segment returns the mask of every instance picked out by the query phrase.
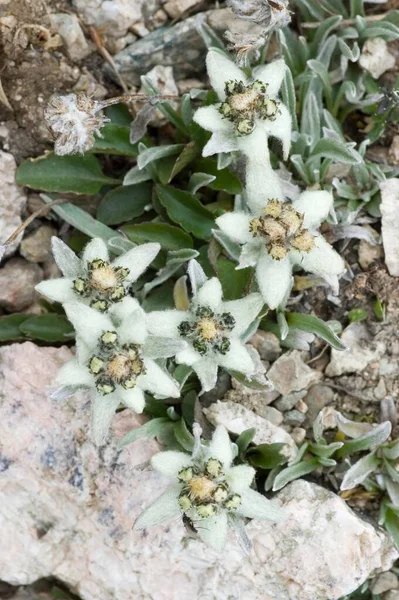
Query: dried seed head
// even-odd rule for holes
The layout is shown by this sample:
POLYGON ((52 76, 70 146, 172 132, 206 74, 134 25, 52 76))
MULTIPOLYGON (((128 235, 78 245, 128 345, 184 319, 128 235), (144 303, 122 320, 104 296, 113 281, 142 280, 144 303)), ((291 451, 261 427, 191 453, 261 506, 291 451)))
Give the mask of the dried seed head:
POLYGON ((77 94, 70 94, 63 96, 53 96, 46 107, 44 115, 46 123, 56 139, 55 146, 55 153, 59 155, 78 154, 83 154, 92 147, 95 141, 94 134, 101 136, 100 130, 109 119, 97 114, 102 107, 97 101, 93 101, 83 93, 77 94))

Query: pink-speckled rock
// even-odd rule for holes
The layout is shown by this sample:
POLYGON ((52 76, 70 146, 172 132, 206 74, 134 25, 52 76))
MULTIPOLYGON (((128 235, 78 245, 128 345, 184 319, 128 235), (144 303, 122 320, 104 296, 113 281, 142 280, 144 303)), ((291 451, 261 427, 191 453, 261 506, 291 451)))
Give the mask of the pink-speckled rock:
MULTIPOLYGON (((68 349, 40 348, 29 342, 0 348, 0 579, 15 585, 31 583, 39 578, 53 576, 64 582, 85 600, 182 600, 188 598, 206 600, 325 600, 338 598, 352 591, 370 575, 389 569, 397 555, 388 536, 357 517, 339 497, 318 486, 302 481, 288 485, 277 497, 287 511, 287 520, 277 526, 255 521, 246 526, 254 547, 251 557, 245 557, 232 536, 223 553, 220 557, 196 540, 187 539, 181 523, 177 522, 142 532, 132 532, 132 523, 141 510, 166 487, 166 482, 159 474, 148 471, 144 465, 158 447, 154 441, 139 440, 119 453, 113 441, 98 451, 88 440, 86 435, 90 412, 90 402, 81 394, 64 401, 51 400, 48 393, 57 368, 72 356, 68 349)), ((125 410, 115 418, 114 435, 120 437, 140 421, 125 410)))

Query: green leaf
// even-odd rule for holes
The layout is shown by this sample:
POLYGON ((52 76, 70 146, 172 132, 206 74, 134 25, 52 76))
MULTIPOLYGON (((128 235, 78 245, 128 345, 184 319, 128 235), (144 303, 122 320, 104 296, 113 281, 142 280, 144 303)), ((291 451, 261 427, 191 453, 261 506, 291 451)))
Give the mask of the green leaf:
POLYGON ((118 448, 121 449, 137 440, 142 438, 151 439, 160 436, 164 428, 170 424, 169 418, 163 417, 158 417, 160 418, 155 418, 149 421, 142 426, 138 428, 131 431, 122 438, 118 443, 118 448))
POLYGON ((342 15, 337 15, 324 20, 319 26, 316 31, 316 34, 311 44, 312 52, 316 52, 320 47, 322 43, 326 40, 333 30, 337 28, 342 20, 342 15))
POLYGON ((356 322, 362 321, 368 318, 368 311, 364 309, 360 308, 355 308, 351 310, 350 310, 348 314, 348 318, 351 323, 356 322))
POLYGON ((140 183, 135 185, 126 185, 118 187, 105 194, 100 203, 97 210, 97 218, 102 222, 108 225, 114 225, 128 221, 142 215, 145 211, 146 206, 151 205, 152 201, 152 185, 144 183, 140 183))
POLYGON ((174 432, 176 439, 181 446, 187 451, 191 452, 194 447, 194 438, 192 434, 188 430, 184 419, 181 419, 174 424, 174 432))
POLYGON ((319 156, 329 158, 337 162, 341 162, 345 164, 354 165, 359 165, 362 161, 360 156, 357 152, 341 142, 332 138, 321 138, 312 151, 311 156, 314 157, 319 156))
POLYGON ((138 145, 130 143, 130 127, 123 126, 113 123, 107 123, 101 130, 102 137, 96 137, 94 145, 90 151, 90 152, 94 154, 98 153, 103 154, 129 156, 136 157, 138 153, 138 145))
POLYGON ((305 461, 299 463, 288 467, 280 472, 276 477, 274 481, 273 487, 273 491, 277 491, 281 489, 290 482, 301 477, 310 473, 319 467, 319 462, 317 458, 312 458, 312 459, 305 461))
POLYGON ((78 156, 60 156, 50 153, 45 156, 25 161, 17 168, 16 181, 18 185, 27 186, 33 189, 54 192, 66 192, 92 195, 97 194, 104 185, 116 185, 122 182, 118 180, 107 176, 102 172, 100 164, 96 157, 92 155, 78 156))
POLYGON ((53 313, 42 315, 34 316, 22 322, 20 326, 21 331, 31 339, 39 340, 49 342, 65 342, 74 339, 74 330, 71 324, 64 315, 53 313))
MULTIPOLYGON (((115 241, 119 238, 122 242, 126 240, 122 235, 93 218, 90 214, 78 207, 72 204, 67 203, 63 205, 56 205, 52 207, 52 210, 65 221, 83 233, 93 238, 97 236, 101 238, 108 243, 111 239, 115 241)), ((43 200, 49 204, 52 200, 48 196, 41 194, 43 200)), ((112 249, 115 252, 114 246, 112 249)))
POLYGON ((209 240, 211 236, 214 225, 214 220, 212 215, 201 203, 196 197, 189 193, 170 186, 157 185, 156 188, 159 200, 166 210, 170 219, 183 227, 188 232, 200 239, 209 240))
POLYGON ((234 195, 242 193, 242 185, 238 176, 227 168, 218 170, 217 160, 210 158, 204 158, 197 161, 194 166, 196 171, 209 174, 214 176, 215 180, 209 183, 208 187, 216 191, 225 191, 234 195))
POLYGON ((281 89, 282 98, 283 102, 289 110, 291 117, 294 130, 298 130, 298 125, 296 111, 296 98, 295 87, 293 77, 290 69, 287 67, 281 89))
POLYGON ((295 328, 305 332, 312 333, 325 341, 337 350, 345 350, 346 348, 345 344, 340 340, 331 328, 323 321, 317 317, 301 313, 287 313, 286 316, 287 321, 290 328, 295 328))
MULTIPOLYGON (((189 130, 178 113, 174 109, 168 102, 157 102, 157 109, 180 131, 185 135, 189 135, 189 130)), ((141 82, 145 92, 151 95, 157 96, 162 95, 161 91, 156 87, 149 77, 145 76, 141 76, 141 82)))
POLYGON ((145 148, 144 144, 140 143, 139 145, 140 153, 137 159, 137 164, 139 169, 143 169, 149 164, 153 162, 161 159, 167 157, 173 156, 178 154, 185 148, 185 144, 180 144, 157 146, 149 148, 145 148))
POLYGON ((196 143, 193 141, 186 145, 174 164, 173 168, 169 177, 167 183, 170 183, 176 175, 180 172, 194 160, 200 153, 200 149, 196 143))
POLYGON ((197 191, 203 187, 207 186, 214 181, 216 177, 207 173, 193 173, 190 178, 187 187, 187 191, 194 195, 197 191))
POLYGON ((11 314, 13 315, 0 316, 0 342, 16 341, 25 339, 25 336, 21 330, 20 327, 25 321, 31 317, 30 315, 26 314, 11 314))
POLYGON ((133 185, 147 181, 151 180, 152 178, 151 174, 145 169, 139 169, 137 165, 133 166, 126 174, 123 181, 123 185, 127 186, 129 185, 133 185))
POLYGON ((390 422, 385 422, 378 425, 362 436, 344 443, 343 447, 337 451, 337 457, 342 458, 354 453, 375 448, 384 443, 388 438, 391 432, 392 426, 390 422))
POLYGON ((161 245, 163 249, 170 250, 176 250, 193 247, 192 237, 177 227, 168 224, 151 222, 152 223, 146 223, 127 225, 123 226, 121 229, 127 236, 132 241, 139 244, 147 242, 157 242, 161 245))
MULTIPOLYGON (((195 421, 195 407, 198 400, 197 394, 195 390, 192 390, 184 396, 181 407, 184 420, 188 423, 191 428, 195 421)), ((179 379, 179 375, 183 375, 183 381, 192 373, 192 368, 185 365, 178 365, 173 374, 174 379, 181 383, 182 379, 179 379), (182 371, 185 369, 184 376, 182 371), (178 371, 180 368, 180 374, 178 371)))
POLYGON ((343 442, 335 442, 330 444, 314 443, 310 443, 309 446, 310 451, 315 455, 319 457, 323 457, 328 458, 332 456, 335 452, 343 446, 343 442))
POLYGON ((223 289, 224 300, 233 300, 241 298, 245 293, 253 276, 254 271, 252 267, 236 270, 236 264, 224 257, 220 257, 217 261, 217 273, 223 289))
POLYGON ((242 432, 238 437, 235 442, 239 450, 239 454, 243 454, 247 450, 249 446, 252 442, 256 434, 256 430, 255 428, 251 428, 242 432))
POLYGON ((281 453, 287 444, 281 443, 274 443, 272 444, 260 444, 248 450, 246 454, 246 457, 252 466, 263 469, 272 469, 288 461, 287 456, 281 453))
POLYGON ((390 508, 387 508, 385 515, 384 527, 385 527, 392 537, 397 548, 399 548, 399 517, 396 511, 390 508))

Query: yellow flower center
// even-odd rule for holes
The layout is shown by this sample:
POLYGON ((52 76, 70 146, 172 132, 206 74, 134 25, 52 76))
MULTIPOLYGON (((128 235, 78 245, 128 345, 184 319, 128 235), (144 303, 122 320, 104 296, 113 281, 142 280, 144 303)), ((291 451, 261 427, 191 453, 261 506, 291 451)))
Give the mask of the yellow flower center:
POLYGON ((209 341, 213 340, 217 337, 219 332, 218 328, 217 323, 215 319, 204 317, 198 323, 199 330, 202 337, 205 341, 209 341))
POLYGON ((240 111, 245 111, 251 108, 253 104, 257 101, 258 97, 258 92, 254 89, 248 88, 245 92, 232 95, 229 101, 230 106, 235 110, 240 111))
POLYGON ((113 357, 109 362, 107 366, 107 371, 110 377, 116 381, 128 378, 130 374, 131 370, 131 364, 128 358, 122 354, 118 354, 113 357))
POLYGON ((191 479, 188 483, 189 491, 190 489, 191 494, 195 500, 203 501, 208 500, 212 497, 213 492, 217 486, 213 481, 208 478, 204 476, 196 476, 191 479))
POLYGON ((90 283, 92 287, 98 290, 102 291, 106 291, 117 286, 118 284, 118 277, 114 270, 111 266, 107 265, 106 266, 94 269, 91 274, 90 283))

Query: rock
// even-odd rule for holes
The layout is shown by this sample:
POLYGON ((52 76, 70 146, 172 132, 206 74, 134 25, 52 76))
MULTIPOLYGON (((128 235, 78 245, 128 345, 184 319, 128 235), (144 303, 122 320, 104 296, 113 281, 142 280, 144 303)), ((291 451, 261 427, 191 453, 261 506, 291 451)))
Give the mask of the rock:
POLYGON ((399 600, 399 590, 390 590, 382 595, 382 600, 399 600))
MULTIPOLYGON (((0 151, 0 245, 6 241, 14 232, 21 223, 21 212, 26 202, 26 196, 22 193, 22 189, 15 184, 16 163, 12 154, 0 151)), ((9 256, 14 253, 20 242, 22 234, 18 239, 8 246, 5 252, 5 256, 9 256)))
POLYGON ((85 37, 76 15, 63 13, 51 13, 49 16, 53 30, 58 33, 65 45, 69 56, 71 60, 76 61, 82 60, 91 53, 91 49, 85 37))
POLYGON ((168 15, 173 19, 179 18, 185 13, 191 9, 195 8, 197 5, 201 4, 202 0, 168 0, 163 6, 163 8, 168 15))
POLYGON ((196 89, 196 90, 203 89, 205 88, 205 84, 201 81, 198 79, 191 78, 187 79, 181 80, 177 83, 178 90, 180 95, 184 95, 185 93, 189 93, 191 90, 196 89))
POLYGON ((281 412, 275 408, 274 407, 266 406, 263 410, 263 417, 274 425, 278 427, 282 423, 284 418, 281 412))
POLYGON ((23 257, 30 262, 39 263, 47 261, 52 258, 51 247, 51 237, 57 233, 53 227, 46 225, 42 225, 35 232, 25 237, 21 243, 20 252, 23 257))
POLYGON ((381 75, 395 66, 395 58, 389 51, 387 42, 381 38, 377 37, 367 39, 363 47, 359 62, 360 66, 371 74, 374 79, 378 79, 381 75))
POLYGON ((399 135, 395 135, 392 140, 391 147, 390 145, 389 151, 389 155, 392 160, 392 161, 395 165, 399 164, 399 135))
POLYGON ((204 409, 203 410, 208 420, 214 425, 222 424, 231 432, 238 435, 247 429, 256 428, 256 433, 253 441, 256 444, 268 443, 283 443, 287 444, 286 455, 292 458, 296 455, 297 449, 290 435, 282 429, 274 425, 266 419, 255 414, 251 411, 240 405, 230 401, 219 401, 204 409))
MULTIPOLYGON (((217 9, 205 12, 186 19, 170 27, 158 29, 152 32, 144 38, 133 43, 114 56, 117 68, 126 82, 132 85, 140 85, 140 75, 145 74, 155 66, 160 65, 173 67, 176 80, 187 77, 192 77, 205 71, 205 62, 206 48, 202 38, 198 32, 198 25, 205 20, 217 33, 222 34, 226 29, 230 29, 234 24, 246 31, 254 28, 253 24, 236 18, 229 9, 217 9)), ((110 76, 115 78, 115 74, 109 65, 105 65, 105 70, 110 76)), ((75 0, 75 2, 85 2, 88 0, 75 0)))
POLYGON ((31 264, 20 258, 11 258, 0 270, 0 307, 9 312, 20 312, 27 308, 34 302, 36 294, 34 288, 37 283, 42 280, 43 276, 41 268, 37 265, 31 264))
MULTIPOLYGON (((56 578, 85 600, 150 600, 179 600, 183 597, 201 598, 205 600, 307 600, 334 600, 350 593, 370 577, 390 568, 397 555, 387 534, 362 521, 338 496, 316 485, 302 481, 293 482, 278 494, 277 501, 287 510, 287 520, 273 525, 265 521, 251 521, 245 528, 255 550, 248 556, 244 555, 231 533, 223 555, 218 555, 196 540, 188 538, 182 525, 177 521, 141 532, 132 531, 132 523, 142 509, 166 487, 167 481, 158 474, 141 467, 157 449, 156 442, 141 439, 121 451, 117 450, 113 439, 99 451, 87 440, 86 433, 90 415, 90 402, 81 394, 62 401, 51 400, 48 393, 57 369, 72 356, 67 348, 38 347, 29 342, 0 348, 0 377, 3 396, 0 406, 0 433, 3 468, 0 477, 0 579, 14 585, 25 585, 42 578, 56 578)), ((114 434, 119 438, 139 423, 138 418, 125 409, 115 417, 114 434)))
POLYGON ((287 425, 294 426, 298 426, 302 424, 305 420, 305 414, 296 409, 286 412, 284 415, 284 423, 287 425))
POLYGON ((306 437, 306 431, 304 428, 298 427, 294 427, 290 434, 296 444, 299 446, 302 444, 306 437))
MULTIPOLYGON (((231 382, 234 389, 230 389, 224 397, 224 400, 232 401, 241 405, 252 411, 261 417, 265 416, 264 411, 265 407, 272 403, 280 395, 278 391, 273 390, 256 390, 245 386, 233 378, 231 382)), ((220 394, 218 398, 221 398, 220 394)))
POLYGON ((314 422, 316 418, 320 411, 334 400, 334 391, 329 387, 321 384, 317 384, 319 385, 312 386, 307 393, 304 399, 308 407, 308 411, 306 415, 306 425, 311 426, 314 422))
POLYGON ((364 225, 364 228, 368 230, 375 240, 376 244, 372 244, 362 238, 359 243, 358 254, 358 260, 360 265, 363 270, 367 270, 372 263, 382 259, 384 255, 383 249, 380 243, 380 237, 376 230, 367 225, 364 225))
POLYGON ((399 178, 392 178, 380 183, 381 197, 382 229, 382 239, 384 248, 386 265, 391 276, 399 276, 399 238, 397 234, 399 227, 399 178))
POLYGON ((282 352, 280 345, 279 339, 273 333, 269 332, 263 331, 259 329, 251 339, 250 342, 256 349, 260 355, 261 359, 272 363, 278 359, 282 352))
POLYGON ((396 575, 392 571, 388 571, 378 576, 372 584, 371 589, 373 595, 379 595, 385 592, 392 590, 396 590, 398 587, 398 579, 396 575))
POLYGON ((72 0, 72 3, 86 24, 93 25, 97 28, 101 27, 102 32, 110 37, 119 38, 125 35, 132 26, 143 19, 142 7, 145 0, 72 0))
POLYGON ((290 410, 302 399, 303 399, 307 392, 304 390, 300 392, 294 392, 280 398, 275 402, 275 406, 279 411, 284 412, 290 410))
POLYGON ((274 384, 275 389, 283 395, 287 395, 294 391, 299 391, 307 388, 320 380, 321 373, 312 369, 304 363, 301 357, 301 353, 297 350, 292 350, 281 356, 273 365, 267 374, 268 379, 274 384))
POLYGON ((365 324, 361 322, 356 322, 349 325, 345 330, 341 336, 342 342, 348 347, 348 351, 338 351, 334 349, 331 350, 331 360, 325 372, 328 377, 335 377, 347 373, 357 373, 362 371, 372 362, 380 359, 386 350, 386 344, 380 341, 373 342, 365 324))

